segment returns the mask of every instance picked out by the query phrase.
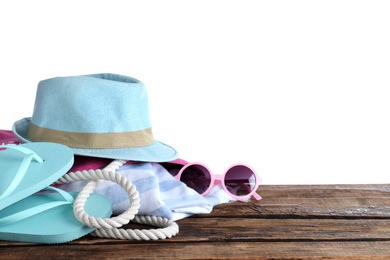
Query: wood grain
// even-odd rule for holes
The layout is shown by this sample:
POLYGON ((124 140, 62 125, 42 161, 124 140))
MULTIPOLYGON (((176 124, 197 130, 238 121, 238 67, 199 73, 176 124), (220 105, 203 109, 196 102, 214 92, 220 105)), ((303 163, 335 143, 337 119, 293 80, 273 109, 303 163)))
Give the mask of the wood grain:
MULTIPOLYGON (((198 215, 178 221, 180 233, 171 239, 155 241, 134 241, 101 239, 88 236, 65 244, 49 245, 0 241, 0 259, 28 258, 63 259, 181 259, 335 259, 390 259, 390 192, 389 185, 303 185, 263 186, 258 189, 264 200, 258 201, 252 200, 248 203, 238 202, 216 206, 211 214, 198 215)), ((141 227, 131 224, 127 227, 141 227)))
POLYGON ((2 259, 18 259, 22 258, 33 259, 146 259, 271 259, 295 259, 310 258, 314 257, 322 259, 336 258, 343 259, 370 259, 374 256, 379 257, 376 259, 387 259, 385 258, 378 258, 390 255, 390 242, 314 242, 251 242, 217 242, 211 243, 207 242, 193 243, 164 243, 160 244, 152 243, 89 245, 80 245, 74 244, 66 246, 62 245, 43 246, 35 247, 10 247, 3 249, 0 254, 2 259))

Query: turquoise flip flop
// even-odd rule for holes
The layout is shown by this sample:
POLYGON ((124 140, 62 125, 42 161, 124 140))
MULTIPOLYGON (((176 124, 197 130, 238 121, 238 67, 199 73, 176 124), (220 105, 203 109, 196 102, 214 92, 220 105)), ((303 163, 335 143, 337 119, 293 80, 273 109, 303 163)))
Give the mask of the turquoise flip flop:
POLYGON ((72 150, 66 146, 60 144, 52 143, 37 142, 18 145, 2 145, 0 148, 7 148, 4 150, 0 151, 0 210, 41 190, 54 182, 64 175, 69 170, 73 164, 74 156, 72 150))
MULTIPOLYGON (((73 210, 73 203, 78 194, 75 192, 68 193, 62 190, 52 187, 46 187, 59 193, 48 193, 32 195, 11 205, 0 211, 0 240, 24 242, 46 243, 48 244, 69 242, 85 235, 96 229, 85 225, 78 221, 74 215, 73 210)), ((85 211, 90 215, 95 217, 106 218, 111 216, 111 212, 112 206, 110 200, 104 196, 97 194, 91 194, 85 205, 85 211)))

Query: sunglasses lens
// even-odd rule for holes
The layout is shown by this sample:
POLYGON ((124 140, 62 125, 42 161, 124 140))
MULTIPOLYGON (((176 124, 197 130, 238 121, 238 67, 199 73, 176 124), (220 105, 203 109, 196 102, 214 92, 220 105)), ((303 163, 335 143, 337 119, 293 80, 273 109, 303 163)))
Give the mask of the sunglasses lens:
POLYGON ((209 188, 211 180, 211 176, 209 171, 203 166, 199 165, 192 165, 186 168, 185 168, 181 175, 180 180, 185 183, 188 187, 192 188, 200 194, 202 194, 209 188))
POLYGON ((256 177, 254 172, 249 168, 243 165, 236 165, 229 169, 225 176, 225 178, 224 183, 228 191, 232 194, 236 196, 243 196, 247 195, 251 192, 252 192, 255 187, 256 181, 256 177))

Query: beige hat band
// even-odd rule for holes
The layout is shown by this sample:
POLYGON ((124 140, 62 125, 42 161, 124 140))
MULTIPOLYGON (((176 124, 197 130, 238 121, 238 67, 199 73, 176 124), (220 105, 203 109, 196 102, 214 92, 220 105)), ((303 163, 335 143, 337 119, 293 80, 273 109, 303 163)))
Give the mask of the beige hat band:
POLYGON ((133 147, 141 147, 150 145, 155 142, 152 132, 152 128, 149 128, 137 131, 113 133, 84 133, 60 131, 46 128, 38 126, 32 123, 31 122, 28 131, 27 137, 33 141, 40 142, 51 142, 63 144, 75 148, 107 149, 133 147))

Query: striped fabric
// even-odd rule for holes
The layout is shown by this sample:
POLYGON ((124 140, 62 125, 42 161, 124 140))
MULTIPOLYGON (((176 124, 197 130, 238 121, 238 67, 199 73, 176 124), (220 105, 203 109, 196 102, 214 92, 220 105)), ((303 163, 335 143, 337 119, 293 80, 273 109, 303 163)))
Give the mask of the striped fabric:
MULTIPOLYGON (((140 195, 140 204, 139 215, 153 215, 168 218, 174 220, 178 220, 196 214, 206 214, 211 212, 213 207, 218 204, 234 201, 219 185, 215 186, 207 196, 203 197, 193 190, 189 188, 181 182, 173 178, 168 171, 159 164, 147 162, 148 163, 136 163, 123 165, 118 169, 118 173, 128 178, 136 187, 140 195)), ((120 214, 129 207, 129 200, 127 195, 123 189, 117 184, 107 181, 103 181, 98 187, 95 192, 106 196, 111 200, 113 208, 113 214, 120 214)), ((60 185, 59 188, 69 191, 80 191, 88 181, 80 181, 67 184, 60 185)))

